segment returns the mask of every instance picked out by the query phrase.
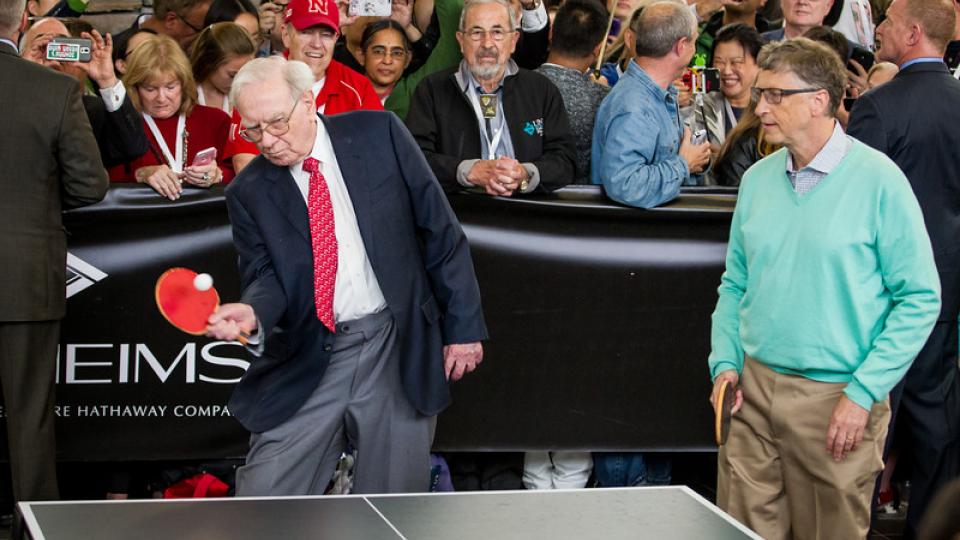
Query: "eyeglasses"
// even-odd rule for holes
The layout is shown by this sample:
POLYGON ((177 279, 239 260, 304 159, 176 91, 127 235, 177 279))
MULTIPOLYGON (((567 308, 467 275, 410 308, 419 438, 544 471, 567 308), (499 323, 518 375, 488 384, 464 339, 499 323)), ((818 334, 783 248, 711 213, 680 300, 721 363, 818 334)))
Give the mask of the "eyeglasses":
POLYGON ((256 143, 262 140, 264 131, 278 137, 287 133, 290 128, 289 122, 292 115, 298 104, 301 100, 297 99, 294 104, 289 113, 283 116, 266 123, 262 128, 262 124, 250 127, 242 127, 239 131, 239 136, 245 140, 252 143, 256 143))
POLYGON ((403 61, 406 57, 408 53, 405 49, 397 47, 388 50, 385 46, 375 46, 370 49, 370 55, 377 59, 382 59, 389 55, 393 59, 399 61, 403 61))
POLYGON ((497 42, 503 41, 507 36, 515 33, 517 31, 510 31, 499 28, 494 28, 488 31, 480 28, 472 28, 468 30, 460 32, 462 34, 467 36, 471 41, 478 42, 484 40, 488 34, 491 39, 497 42))
POLYGON ((761 88, 753 87, 751 90, 751 97, 754 102, 759 102, 761 94, 768 104, 775 105, 780 104, 784 97, 798 94, 819 92, 826 89, 820 88, 789 89, 769 88, 761 88))
POLYGON ((192 24, 187 18, 187 17, 180 13, 174 12, 175 14, 182 22, 196 33, 200 33, 203 29, 203 27, 198 27, 192 24))

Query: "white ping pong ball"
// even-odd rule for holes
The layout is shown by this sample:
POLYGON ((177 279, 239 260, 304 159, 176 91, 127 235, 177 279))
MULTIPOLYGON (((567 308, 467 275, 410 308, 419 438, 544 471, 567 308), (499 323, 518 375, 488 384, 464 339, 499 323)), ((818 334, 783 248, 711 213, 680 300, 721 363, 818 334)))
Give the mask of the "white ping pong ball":
POLYGON ((205 273, 201 273, 196 276, 193 283, 196 290, 201 291, 206 291, 210 289, 213 285, 213 279, 209 274, 205 273))

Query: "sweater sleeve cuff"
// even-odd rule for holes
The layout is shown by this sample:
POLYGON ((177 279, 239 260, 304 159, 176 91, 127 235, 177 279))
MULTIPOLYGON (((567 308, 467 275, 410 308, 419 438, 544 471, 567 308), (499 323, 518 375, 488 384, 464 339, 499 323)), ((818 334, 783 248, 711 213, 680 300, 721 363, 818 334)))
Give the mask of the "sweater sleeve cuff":
POLYGON ((844 393, 848 398, 859 406, 868 411, 872 409, 875 401, 872 395, 860 382, 854 379, 846 386, 844 393))
POLYGON ((720 361, 712 365, 711 374, 711 380, 715 380, 717 376, 721 373, 725 371, 733 370, 739 374, 742 366, 738 366, 736 363, 729 361, 720 361))

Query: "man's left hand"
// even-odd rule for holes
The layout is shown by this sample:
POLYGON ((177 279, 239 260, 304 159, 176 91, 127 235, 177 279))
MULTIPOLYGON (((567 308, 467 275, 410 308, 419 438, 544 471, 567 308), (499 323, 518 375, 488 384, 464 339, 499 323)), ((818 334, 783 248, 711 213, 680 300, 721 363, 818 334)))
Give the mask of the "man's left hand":
POLYGON ((860 444, 863 438, 865 429, 869 416, 869 411, 858 405, 844 395, 839 400, 832 413, 826 440, 826 449, 828 453, 832 453, 836 462, 841 461, 860 444))
POLYGON ((458 381, 467 373, 473 372, 481 362, 483 357, 483 350, 480 341, 466 344, 453 344, 445 346, 443 350, 444 356, 444 368, 447 379, 451 381, 458 381))

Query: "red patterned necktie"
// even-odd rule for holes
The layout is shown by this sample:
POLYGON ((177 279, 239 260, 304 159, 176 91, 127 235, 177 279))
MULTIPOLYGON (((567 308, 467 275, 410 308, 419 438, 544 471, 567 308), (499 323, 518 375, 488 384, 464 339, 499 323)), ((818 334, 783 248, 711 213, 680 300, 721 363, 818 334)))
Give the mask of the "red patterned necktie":
POLYGON ((303 161, 303 169, 310 173, 308 197, 308 210, 311 235, 314 267, 314 282, 315 302, 317 317, 331 332, 335 332, 335 324, 333 304, 338 258, 338 247, 335 231, 334 215, 329 190, 320 169, 318 159, 308 158, 303 161))

